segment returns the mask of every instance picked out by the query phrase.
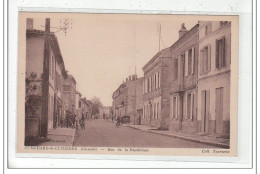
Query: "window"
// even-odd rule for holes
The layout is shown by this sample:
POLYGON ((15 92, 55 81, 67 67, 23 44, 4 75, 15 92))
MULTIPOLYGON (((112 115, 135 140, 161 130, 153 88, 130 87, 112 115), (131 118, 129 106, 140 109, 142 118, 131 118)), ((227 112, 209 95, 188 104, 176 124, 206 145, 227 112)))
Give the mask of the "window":
POLYGON ((176 96, 172 98, 172 117, 173 119, 177 119, 178 118, 177 115, 178 107, 177 109, 177 104, 178 100, 177 102, 177 96, 176 96))
POLYGON ((225 49, 225 38, 221 38, 223 39, 216 40, 216 68, 220 69, 221 68, 226 66, 226 62, 225 49))
POLYGON ((81 108, 81 101, 78 102, 79 108, 81 108))
POLYGON ((177 80, 178 78, 178 58, 175 58, 174 61, 174 80, 177 80))
POLYGON ((204 74, 210 71, 211 65, 211 60, 210 55, 211 51, 210 53, 211 47, 209 46, 208 46, 204 47, 204 48, 200 50, 200 60, 201 58, 200 62, 201 60, 200 66, 200 70, 201 74, 204 74))
POLYGON ((194 99, 194 94, 193 93, 189 93, 188 95, 187 93, 186 104, 186 118, 191 120, 193 116, 193 110, 194 105, 194 101, 193 97, 194 99))
POLYGON ((205 26, 205 35, 209 35, 207 34, 211 33, 212 29, 212 25, 210 24, 209 24, 205 26))

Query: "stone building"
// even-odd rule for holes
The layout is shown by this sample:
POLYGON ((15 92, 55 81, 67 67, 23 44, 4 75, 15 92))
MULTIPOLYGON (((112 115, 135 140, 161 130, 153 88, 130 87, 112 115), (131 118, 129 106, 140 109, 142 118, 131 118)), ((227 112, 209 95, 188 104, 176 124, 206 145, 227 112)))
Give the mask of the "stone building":
POLYGON ((64 116, 64 104, 62 98, 63 88, 63 84, 67 77, 68 77, 66 72, 64 63, 57 38, 54 33, 50 33, 47 37, 48 46, 46 50, 48 50, 47 60, 45 61, 49 64, 44 65, 44 60, 45 32, 40 30, 33 29, 33 19, 27 19, 26 42, 26 81, 28 82, 26 88, 30 87, 30 85, 34 85, 39 86, 34 92, 29 94, 27 90, 26 95, 26 114, 29 114, 28 110, 30 107, 36 109, 36 113, 33 115, 26 115, 25 136, 38 136, 40 132, 40 127, 43 128, 40 136, 47 136, 47 131, 58 126, 61 118, 64 116), (37 96, 40 102, 29 103, 32 96, 36 97, 37 96), (43 91, 43 87, 46 92, 46 100, 41 99, 44 97, 43 91), (44 77, 44 73, 49 75, 44 77), (43 82, 43 78, 48 80, 43 82), (43 105, 46 107, 43 110, 43 105))
POLYGON ((198 59, 199 51, 198 38, 199 40, 198 24, 188 31, 183 23, 179 32, 179 39, 170 47, 171 55, 173 60, 172 64, 173 68, 172 76, 171 77, 172 83, 170 95, 170 120, 169 131, 180 131, 188 133, 193 133, 197 132, 197 90, 198 68, 198 59))
POLYGON ((65 107, 65 111, 69 110, 71 113, 76 114, 76 106, 75 108, 76 100, 76 81, 72 75, 68 74, 68 78, 64 81, 63 88, 63 92, 62 96, 64 103, 65 107))
POLYGON ((130 116, 130 124, 139 124, 141 117, 143 105, 143 77, 137 79, 137 75, 131 75, 133 76, 128 76, 130 77, 125 79, 127 80, 119 86, 117 90, 113 93, 113 107, 112 105, 114 116, 115 118, 125 116, 130 116))
POLYGON ((144 72, 143 95, 143 117, 141 121, 141 124, 147 125, 162 129, 168 129, 169 124, 170 112, 170 98, 169 94, 172 81, 172 60, 170 52, 170 47, 160 51, 142 68, 144 72))
POLYGON ((229 136, 230 130, 230 83, 231 49, 231 22, 225 21, 199 21, 199 54, 198 87, 198 110, 199 132, 212 133, 222 135, 229 136))

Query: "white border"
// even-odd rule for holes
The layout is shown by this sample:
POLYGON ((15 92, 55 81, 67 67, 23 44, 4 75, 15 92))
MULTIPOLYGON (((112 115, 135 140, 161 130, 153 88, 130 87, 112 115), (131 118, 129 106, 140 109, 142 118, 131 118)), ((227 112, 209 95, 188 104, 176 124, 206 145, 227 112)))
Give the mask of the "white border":
MULTIPOLYGON (((242 0, 219 0, 215 1, 201 0, 194 1, 190 0, 186 1, 180 0, 162 0, 158 1, 152 0, 135 0, 137 1, 127 0, 123 1, 117 0, 108 1, 104 0, 81 0, 75 1, 65 0, 61 1, 47 0, 25 0, 21 1, 15 0, 10 0, 9 3, 9 57, 8 78, 9 84, 8 88, 9 94, 8 112, 9 144, 9 167, 74 167, 83 168, 118 167, 146 167, 197 168, 203 167, 218 168, 238 168, 251 167, 252 133, 251 134, 252 110, 252 80, 251 76, 252 66, 251 51, 252 53, 251 36, 252 27, 251 10, 251 2, 242 0), (17 26, 18 22, 18 10, 35 10, 43 12, 51 11, 68 12, 125 13, 157 13, 162 14, 166 13, 173 14, 227 14, 240 15, 239 42, 239 79, 239 119, 238 154, 238 158, 234 158, 228 157, 224 158, 210 157, 170 157, 124 156, 117 156, 85 155, 88 159, 92 159, 87 161, 83 160, 78 160, 52 159, 52 160, 40 158, 17 158, 15 153, 16 123, 16 119, 17 77, 17 46, 18 30, 17 26), (196 162, 189 162, 181 163, 172 161, 214 161, 214 163, 196 162), (149 161, 131 161, 136 159, 143 160, 154 160, 153 162, 149 161), (93 159, 119 159, 117 160, 93 160, 93 159), (165 159, 170 160, 167 162, 160 161, 165 159)), ((71 155, 70 158, 75 158, 75 155, 71 155)), ((54 155, 48 155, 48 157, 54 157, 54 155)))

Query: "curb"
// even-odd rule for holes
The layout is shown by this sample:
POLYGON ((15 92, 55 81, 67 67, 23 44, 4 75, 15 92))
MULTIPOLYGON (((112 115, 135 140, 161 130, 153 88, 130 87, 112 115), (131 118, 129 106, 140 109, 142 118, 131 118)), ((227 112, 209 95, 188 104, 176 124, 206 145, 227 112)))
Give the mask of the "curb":
POLYGON ((223 148, 230 148, 230 146, 226 144, 216 142, 208 141, 201 140, 192 138, 185 137, 183 136, 173 135, 165 134, 157 132, 156 132, 149 130, 143 130, 139 128, 128 126, 130 125, 123 125, 123 126, 138 130, 151 133, 157 134, 165 136, 177 138, 193 142, 204 143, 202 144, 212 145, 223 148))

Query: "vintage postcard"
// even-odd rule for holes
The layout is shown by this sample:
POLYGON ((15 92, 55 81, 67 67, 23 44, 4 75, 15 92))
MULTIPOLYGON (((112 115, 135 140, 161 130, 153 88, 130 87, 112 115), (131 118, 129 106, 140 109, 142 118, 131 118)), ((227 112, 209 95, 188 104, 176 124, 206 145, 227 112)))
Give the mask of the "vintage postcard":
POLYGON ((185 156, 237 156, 237 119, 238 85, 238 16, 182 15, 172 15, 110 14, 70 13, 41 13, 19 12, 18 77, 17 153, 83 154, 185 156))

